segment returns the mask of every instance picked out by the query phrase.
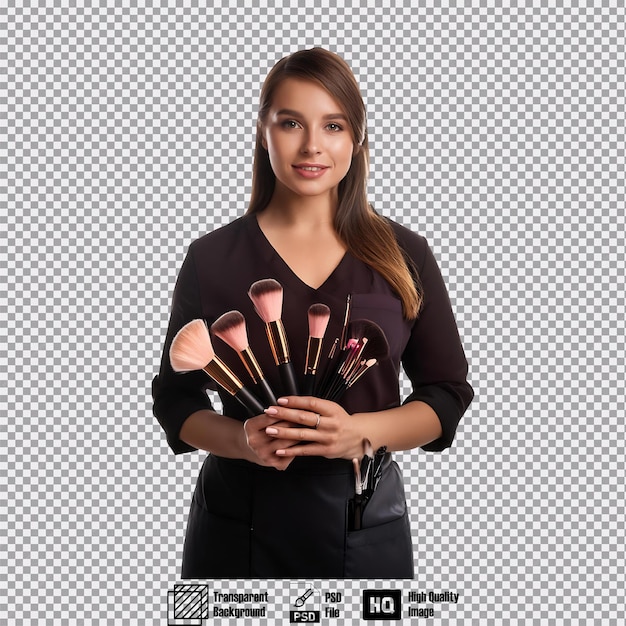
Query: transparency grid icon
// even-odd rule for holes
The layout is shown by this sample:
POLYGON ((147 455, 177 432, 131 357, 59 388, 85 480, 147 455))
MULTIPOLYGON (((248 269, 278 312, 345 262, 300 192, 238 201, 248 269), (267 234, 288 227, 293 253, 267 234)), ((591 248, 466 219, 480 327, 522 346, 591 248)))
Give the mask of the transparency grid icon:
POLYGON ((208 586, 201 584, 176 584, 173 591, 168 592, 168 626, 202 626, 203 620, 208 619, 209 612, 208 607, 208 586))

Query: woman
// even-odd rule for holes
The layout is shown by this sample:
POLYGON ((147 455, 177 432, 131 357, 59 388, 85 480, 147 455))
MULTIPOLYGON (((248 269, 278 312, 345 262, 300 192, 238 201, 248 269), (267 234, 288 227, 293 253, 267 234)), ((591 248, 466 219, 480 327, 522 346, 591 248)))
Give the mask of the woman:
MULTIPOLYGON (((251 203, 246 215, 192 243, 178 277, 160 372, 153 382, 154 411, 175 454, 200 448, 209 452, 198 479, 189 516, 182 567, 182 578, 365 578, 413 578, 412 544, 401 474, 389 452, 421 447, 435 452, 450 446, 459 420, 474 395, 466 380, 467 365, 444 283, 425 239, 375 213, 366 200, 366 182, 369 152, 364 105, 355 78, 346 63, 335 54, 318 48, 294 53, 278 62, 263 85, 259 110, 251 203), (167 354, 175 333, 191 319, 202 318, 210 325, 226 311, 239 310, 245 316, 252 349, 273 389, 281 385, 261 321, 246 293, 251 284, 266 277, 275 279, 284 287, 283 319, 296 372, 304 373, 308 333, 307 310, 314 303, 325 303, 332 311, 326 337, 341 336, 348 294, 351 298, 350 319, 368 319, 382 327, 389 344, 389 355, 346 392, 340 402, 299 395, 283 397, 251 419, 229 394, 221 394, 224 415, 214 412, 205 391, 210 381, 203 372, 174 374, 167 354), (362 516, 362 527, 354 531, 349 503, 356 491, 352 459, 363 457, 365 440, 376 450, 386 446, 381 479, 362 516), (401 363, 413 385, 413 392, 401 405, 398 378, 401 363)), ((244 380, 245 371, 224 345, 214 342, 215 350, 244 380)))

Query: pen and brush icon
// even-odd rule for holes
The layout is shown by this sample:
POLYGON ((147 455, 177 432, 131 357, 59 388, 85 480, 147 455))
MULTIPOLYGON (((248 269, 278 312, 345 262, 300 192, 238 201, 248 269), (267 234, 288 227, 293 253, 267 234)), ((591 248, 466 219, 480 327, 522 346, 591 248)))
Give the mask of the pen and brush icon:
POLYGON ((300 608, 305 605, 306 602, 314 592, 314 588, 313 587, 309 587, 304 593, 295 600, 294 605, 296 608, 300 608))

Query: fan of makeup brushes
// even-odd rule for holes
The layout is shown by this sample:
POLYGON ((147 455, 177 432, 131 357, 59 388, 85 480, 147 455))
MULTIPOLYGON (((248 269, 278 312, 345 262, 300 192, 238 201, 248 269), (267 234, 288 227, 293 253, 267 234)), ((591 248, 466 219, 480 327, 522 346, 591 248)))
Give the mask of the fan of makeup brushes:
MULTIPOLYGON (((302 388, 299 392, 282 317, 283 288, 275 279, 263 279, 252 284, 248 293, 259 316, 265 324, 266 335, 280 376, 280 395, 315 395, 335 402, 377 363, 388 356, 389 347, 382 329, 372 321, 366 320, 349 321, 350 297, 348 298, 341 338, 335 339, 325 363, 325 374, 321 380, 317 380, 324 338, 330 318, 330 307, 321 303, 313 304, 308 310, 309 334, 302 388)), ((170 361, 175 372, 202 370, 242 404, 251 415, 260 415, 266 407, 277 404, 277 396, 270 386, 249 344, 245 317, 238 311, 230 311, 217 318, 210 328, 211 333, 218 337, 235 351, 244 365, 252 383, 250 390, 242 382, 215 353, 206 323, 199 319, 193 320, 181 328, 174 338, 170 348, 170 361)))

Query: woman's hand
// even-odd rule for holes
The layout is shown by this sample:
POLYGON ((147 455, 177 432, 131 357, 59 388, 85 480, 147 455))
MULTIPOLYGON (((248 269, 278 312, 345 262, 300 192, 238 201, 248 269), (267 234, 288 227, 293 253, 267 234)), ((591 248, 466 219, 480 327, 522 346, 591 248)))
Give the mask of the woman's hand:
POLYGON ((363 454, 363 436, 358 427, 358 420, 353 419, 341 406, 332 401, 306 396, 290 396, 278 399, 279 406, 268 407, 265 411, 266 415, 277 423, 265 426, 265 433, 278 443, 273 452, 278 458, 291 459, 296 456, 322 456, 328 458, 341 458, 346 459, 361 458, 363 454))
POLYGON ((294 445, 294 441, 270 436, 266 432, 266 428, 270 426, 278 426, 283 430, 287 430, 293 425, 288 422, 277 422, 277 418, 270 415, 262 414, 261 415, 248 419, 243 426, 247 444, 252 453, 252 457, 248 459, 260 465, 274 467, 280 470, 285 470, 293 460, 293 457, 285 456, 278 456, 275 452, 279 449, 284 449, 294 445))

